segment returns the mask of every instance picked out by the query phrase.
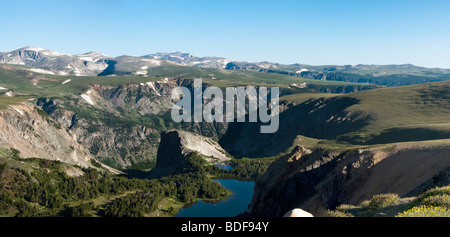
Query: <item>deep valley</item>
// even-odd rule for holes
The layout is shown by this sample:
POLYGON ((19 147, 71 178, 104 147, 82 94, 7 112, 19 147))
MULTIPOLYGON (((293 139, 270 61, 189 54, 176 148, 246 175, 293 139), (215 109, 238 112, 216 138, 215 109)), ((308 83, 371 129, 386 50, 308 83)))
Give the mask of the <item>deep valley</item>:
POLYGON ((203 202, 226 200, 232 193, 213 179, 229 179, 255 182, 252 200, 239 216, 263 216, 280 217, 297 207, 318 216, 328 216, 330 211, 342 205, 356 205, 376 195, 394 193, 403 198, 417 197, 431 188, 450 186, 450 72, 445 69, 432 69, 410 65, 313 66, 300 64, 286 65, 264 62, 258 63, 236 62, 224 58, 210 57, 201 58, 180 53, 147 55, 140 57, 123 56, 114 58, 92 52, 81 55, 69 55, 34 47, 27 47, 0 55, 0 216, 97 216, 101 217, 144 216, 175 216, 181 208, 199 201, 203 202), (276 133, 260 134, 260 122, 174 122, 170 111, 176 102, 171 96, 172 89, 183 86, 192 92, 194 79, 203 79, 203 88, 214 86, 223 90, 227 87, 280 87, 280 126, 276 133), (227 165, 230 169, 221 169, 219 165, 227 165))

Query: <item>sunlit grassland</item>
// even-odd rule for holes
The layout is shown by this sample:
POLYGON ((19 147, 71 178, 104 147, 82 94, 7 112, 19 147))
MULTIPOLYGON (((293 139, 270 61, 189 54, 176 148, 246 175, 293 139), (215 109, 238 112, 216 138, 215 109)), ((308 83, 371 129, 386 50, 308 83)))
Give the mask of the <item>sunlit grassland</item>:
POLYGON ((387 194, 378 194, 373 196, 372 199, 361 202, 359 205, 354 205, 342 204, 332 210, 328 210, 328 215, 334 217, 414 217, 450 217, 450 186, 432 188, 415 197, 409 197, 401 198, 396 194, 391 193, 387 194))
POLYGON ((315 93, 311 94, 297 94, 284 96, 280 99, 296 104, 300 104, 311 99, 341 97, 356 99, 358 102, 346 108, 344 112, 349 116, 356 114, 365 118, 366 125, 357 131, 354 131, 345 135, 345 139, 341 139, 341 141, 349 141, 350 144, 381 144, 397 142, 445 139, 450 138, 450 82, 438 82, 418 85, 376 89, 340 95, 315 93))
POLYGON ((0 93, 0 110, 6 109, 9 105, 13 105, 18 104, 24 100, 20 98, 9 97, 4 95, 2 95, 0 93))

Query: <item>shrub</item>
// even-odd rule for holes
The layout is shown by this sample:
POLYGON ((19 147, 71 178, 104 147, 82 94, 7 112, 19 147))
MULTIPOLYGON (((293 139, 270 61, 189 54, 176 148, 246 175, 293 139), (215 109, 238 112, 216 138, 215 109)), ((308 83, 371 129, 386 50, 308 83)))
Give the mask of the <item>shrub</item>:
POLYGON ((354 217, 354 215, 350 213, 344 211, 338 210, 328 210, 328 215, 331 217, 354 217))
POLYGON ((450 210, 446 208, 438 206, 430 206, 422 205, 420 206, 416 206, 411 209, 408 210, 398 214, 396 217, 450 217, 450 210))
POLYGON ((343 204, 339 206, 335 209, 338 210, 346 211, 344 210, 346 210, 358 208, 356 206, 348 204, 343 204))
POLYGON ((11 153, 11 157, 14 159, 20 159, 20 151, 16 149, 12 148, 10 148, 11 153))
POLYGON ((8 167, 6 163, 0 163, 0 174, 4 172, 7 168, 8 167))
POLYGON ((94 207, 94 203, 92 202, 88 202, 90 203, 83 203, 77 206, 73 207, 69 207, 66 211, 66 215, 69 217, 88 217, 92 216, 90 212, 94 207))
POLYGON ((368 204, 369 208, 373 209, 377 209, 385 207, 394 204, 397 200, 398 202, 399 198, 398 194, 395 194, 390 193, 386 194, 382 194, 374 195, 372 199, 370 200, 368 204))
POLYGON ((446 195, 450 195, 450 186, 445 186, 443 187, 437 187, 430 189, 426 191, 420 196, 419 201, 421 201, 431 196, 446 195))
POLYGON ((450 208, 450 196, 445 194, 445 195, 430 196, 422 200, 421 204, 423 205, 430 206, 439 206, 447 208, 450 208))

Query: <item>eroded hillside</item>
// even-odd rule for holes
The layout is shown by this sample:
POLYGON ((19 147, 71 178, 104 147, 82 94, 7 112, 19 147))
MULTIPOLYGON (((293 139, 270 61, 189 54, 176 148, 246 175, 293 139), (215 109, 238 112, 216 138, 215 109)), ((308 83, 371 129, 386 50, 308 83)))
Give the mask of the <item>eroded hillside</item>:
POLYGON ((450 177, 450 146, 447 139, 447 142, 399 144, 387 147, 382 147, 342 151, 336 150, 319 149, 312 151, 299 146, 293 149, 292 152, 282 157, 271 165, 266 173, 262 175, 256 180, 255 193, 246 215, 251 216, 282 216, 289 211, 296 208, 300 208, 319 216, 327 215, 326 210, 332 209, 341 204, 358 204, 363 201, 369 199, 374 195, 382 193, 395 193, 402 197, 413 196, 433 187, 447 185, 450 177))

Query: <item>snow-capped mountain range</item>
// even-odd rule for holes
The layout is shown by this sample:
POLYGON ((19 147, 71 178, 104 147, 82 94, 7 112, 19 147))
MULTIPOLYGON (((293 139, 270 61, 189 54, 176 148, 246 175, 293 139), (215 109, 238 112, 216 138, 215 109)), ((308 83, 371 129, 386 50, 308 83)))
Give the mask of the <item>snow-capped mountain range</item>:
POLYGON ((134 56, 127 56, 111 57, 100 53, 92 52, 74 55, 61 53, 42 48, 28 46, 13 51, 0 53, 0 64, 12 64, 28 66, 27 70, 39 73, 58 75, 91 76, 106 76, 123 75, 146 76, 151 68, 166 65, 173 65, 208 68, 231 70, 247 70, 271 73, 276 73, 322 80, 340 80, 352 82, 357 82, 364 81, 369 82, 377 77, 393 75, 411 75, 438 78, 437 80, 447 80, 447 78, 441 78, 443 74, 447 77, 450 73, 450 69, 430 68, 420 67, 409 64, 395 65, 343 65, 339 66, 333 65, 314 66, 303 64, 292 64, 288 65, 269 62, 258 62, 252 63, 241 61, 237 61, 221 57, 200 57, 194 56, 188 53, 177 52, 173 53, 158 53, 150 54, 138 57, 134 56), (354 75, 349 77, 348 73, 354 75))
POLYGON ((200 57, 194 56, 188 53, 177 52, 173 53, 158 53, 150 54, 138 57, 134 56, 127 56, 111 57, 100 53, 90 52, 83 54, 74 55, 61 53, 38 47, 27 46, 13 51, 0 53, 0 64, 10 64, 23 65, 33 67, 30 71, 41 73, 59 75, 92 76, 127 75, 146 76, 149 68, 168 64, 184 66, 236 70, 237 69, 246 69, 250 70, 263 71, 267 69, 274 69, 278 68, 279 64, 265 62, 255 63, 240 62, 221 57, 200 57))
POLYGON ((167 61, 174 62, 183 65, 187 66, 191 66, 211 68, 220 68, 224 69, 228 63, 232 62, 232 60, 226 58, 216 57, 197 57, 192 55, 188 53, 174 52, 176 53, 159 53, 142 56, 144 58, 148 58, 167 61))
POLYGON ((23 65, 33 67, 30 71, 41 73, 59 75, 64 75, 87 76, 124 74, 129 75, 146 76, 148 68, 159 66, 165 63, 186 66, 190 66, 214 68, 224 68, 231 60, 223 58, 213 57, 195 57, 187 53, 161 53, 151 54, 140 57, 128 56, 110 57, 101 53, 91 52, 77 55, 65 54, 42 48, 29 46, 12 51, 0 53, 0 64, 10 64, 23 65))

